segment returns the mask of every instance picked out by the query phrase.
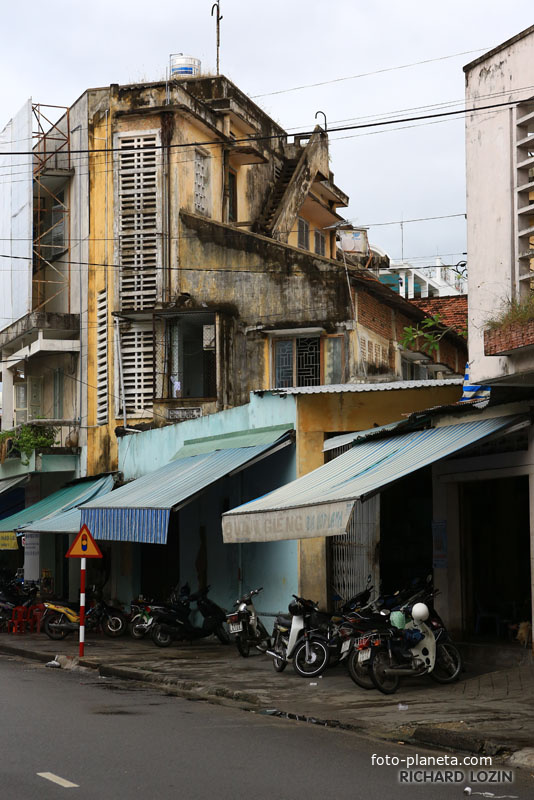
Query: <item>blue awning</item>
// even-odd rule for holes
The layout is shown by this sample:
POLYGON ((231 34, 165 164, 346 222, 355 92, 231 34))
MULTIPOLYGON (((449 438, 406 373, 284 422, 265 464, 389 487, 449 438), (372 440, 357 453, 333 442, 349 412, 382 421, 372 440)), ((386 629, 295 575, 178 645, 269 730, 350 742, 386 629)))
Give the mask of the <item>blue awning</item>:
POLYGON ((345 533, 356 501, 381 489, 399 478, 446 457, 493 434, 503 432, 523 419, 509 416, 481 420, 402 434, 377 441, 365 441, 308 474, 262 497, 234 509, 223 515, 223 539, 227 543, 307 538, 341 535, 345 533))
MULTIPOLYGON (((29 524, 22 526, 17 529, 20 534, 33 533, 53 533, 57 534, 66 533, 71 534, 80 532, 81 526, 81 511, 79 507, 67 510, 60 510, 48 516, 39 519, 29 524)), ((102 497, 112 491, 114 480, 113 476, 109 475, 92 482, 91 491, 90 495, 87 490, 80 498, 80 504, 86 500, 102 497)))
POLYGON ((177 510, 193 500, 196 496, 218 480, 241 469, 291 443, 286 434, 281 439, 279 430, 272 434, 270 443, 245 447, 229 448, 177 459, 158 469, 121 487, 105 497, 96 499, 82 506, 81 524, 86 524, 94 537, 103 540, 165 544, 167 539, 167 529, 171 510, 177 510))
POLYGON ((77 482, 64 487, 41 500, 11 515, 0 520, 0 531, 17 531, 37 520, 47 519, 56 514, 74 509, 83 503, 95 497, 112 478, 104 477, 105 478, 90 479, 77 482))

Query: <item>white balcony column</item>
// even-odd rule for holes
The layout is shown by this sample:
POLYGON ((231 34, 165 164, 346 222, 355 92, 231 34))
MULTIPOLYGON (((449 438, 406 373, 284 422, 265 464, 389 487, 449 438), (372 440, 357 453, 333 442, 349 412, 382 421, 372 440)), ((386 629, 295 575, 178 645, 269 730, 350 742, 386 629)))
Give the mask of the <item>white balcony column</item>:
POLYGON ((408 272, 407 270, 408 288, 408 292, 407 296, 409 300, 414 298, 414 272, 413 270, 409 270, 408 272))

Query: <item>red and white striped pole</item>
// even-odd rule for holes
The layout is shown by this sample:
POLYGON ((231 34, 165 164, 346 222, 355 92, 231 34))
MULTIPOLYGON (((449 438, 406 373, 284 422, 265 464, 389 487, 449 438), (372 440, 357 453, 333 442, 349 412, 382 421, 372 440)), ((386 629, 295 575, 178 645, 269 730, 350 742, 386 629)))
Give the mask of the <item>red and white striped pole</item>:
POLYGON ((80 560, 81 564, 80 585, 80 604, 79 627, 79 657, 84 657, 85 626, 85 602, 86 572, 86 558, 82 557, 80 560))

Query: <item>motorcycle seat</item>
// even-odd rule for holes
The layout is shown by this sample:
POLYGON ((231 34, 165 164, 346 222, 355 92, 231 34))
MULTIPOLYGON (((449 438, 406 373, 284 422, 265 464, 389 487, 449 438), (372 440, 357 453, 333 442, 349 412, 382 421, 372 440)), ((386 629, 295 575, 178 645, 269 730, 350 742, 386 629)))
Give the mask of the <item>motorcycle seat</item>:
POLYGON ((292 616, 288 615, 281 615, 283 614, 276 616, 276 624, 277 624, 283 627, 287 627, 290 628, 292 624, 292 616))

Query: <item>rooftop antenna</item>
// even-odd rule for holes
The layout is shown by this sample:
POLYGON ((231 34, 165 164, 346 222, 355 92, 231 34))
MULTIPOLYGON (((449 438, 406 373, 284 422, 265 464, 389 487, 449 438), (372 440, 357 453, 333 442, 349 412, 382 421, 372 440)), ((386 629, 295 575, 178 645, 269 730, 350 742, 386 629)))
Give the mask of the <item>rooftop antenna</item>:
POLYGON ((219 77, 219 62, 220 40, 220 21, 224 18, 220 13, 220 2, 215 2, 211 9, 211 16, 213 16, 214 10, 216 8, 216 73, 219 77))

